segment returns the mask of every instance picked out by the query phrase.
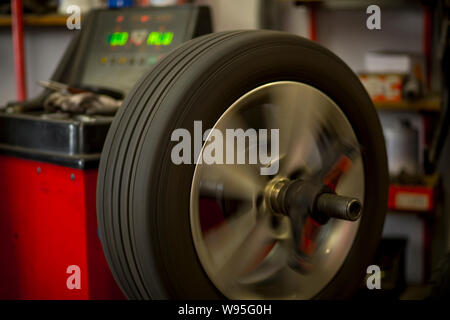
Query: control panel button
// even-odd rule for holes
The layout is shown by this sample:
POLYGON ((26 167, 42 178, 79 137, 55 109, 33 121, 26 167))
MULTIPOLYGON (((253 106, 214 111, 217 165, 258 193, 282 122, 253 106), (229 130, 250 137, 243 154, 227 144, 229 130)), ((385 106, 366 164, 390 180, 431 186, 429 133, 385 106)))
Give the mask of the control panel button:
POLYGON ((152 65, 156 63, 158 61, 158 57, 154 56, 150 57, 149 57, 147 61, 148 66, 149 65, 152 65))

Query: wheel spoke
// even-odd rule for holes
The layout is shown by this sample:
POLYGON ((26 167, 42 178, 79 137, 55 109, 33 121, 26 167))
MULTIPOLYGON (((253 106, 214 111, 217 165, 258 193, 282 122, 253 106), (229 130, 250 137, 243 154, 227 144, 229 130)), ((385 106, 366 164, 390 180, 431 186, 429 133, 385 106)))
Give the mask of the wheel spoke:
POLYGON ((281 271, 286 268, 286 263, 288 256, 288 250, 286 245, 287 241, 278 241, 274 243, 272 248, 265 258, 252 271, 246 274, 239 279, 239 283, 248 285, 261 283, 261 282, 265 281, 279 277, 281 271))
POLYGON ((335 191, 337 194, 356 198, 362 200, 364 195, 364 181, 357 177, 364 171, 363 166, 362 157, 360 156, 353 160, 352 165, 348 170, 342 173, 335 185, 336 187, 335 191))
POLYGON ((315 139, 318 130, 318 126, 322 121, 328 105, 319 97, 313 93, 307 93, 300 96, 294 85, 293 86, 284 89, 278 88, 274 89, 271 96, 273 104, 278 107, 277 117, 273 117, 271 126, 280 128, 280 151, 281 157, 280 170, 280 174, 284 176, 288 176, 296 170, 302 167, 306 168, 316 163, 319 158, 318 152, 315 148, 315 139))
POLYGON ((221 268, 219 268, 216 276, 224 282, 235 281, 249 273, 257 267, 264 259, 273 247, 276 241, 273 235, 270 231, 269 222, 267 216, 265 218, 258 220, 251 230, 239 246, 234 251, 225 262, 221 268))
POLYGON ((264 115, 268 128, 275 129, 280 129, 279 133, 280 139, 279 144, 280 150, 280 154, 284 154, 288 153, 292 138, 295 136, 298 129, 298 123, 296 123, 298 109, 300 102, 300 98, 298 92, 295 88, 296 87, 287 86, 283 87, 273 88, 270 91, 270 103, 263 106, 264 115))
POLYGON ((250 209, 243 209, 233 214, 225 221, 218 226, 206 232, 204 236, 206 243, 210 249, 211 255, 215 264, 218 265, 223 265, 231 256, 247 237, 255 225, 256 223, 256 211, 254 207, 250 209))
POLYGON ((263 189, 264 187, 265 181, 254 166, 250 165, 222 165, 203 165, 201 174, 202 178, 202 182, 200 188, 200 195, 203 196, 217 197, 218 193, 228 196, 233 199, 237 199, 252 202, 263 189))
POLYGON ((354 144, 341 142, 339 139, 333 139, 333 141, 326 143, 324 147, 326 156, 323 160, 321 169, 314 175, 314 179, 321 183, 335 188, 342 174, 349 170, 358 157, 360 157, 359 149, 354 144))

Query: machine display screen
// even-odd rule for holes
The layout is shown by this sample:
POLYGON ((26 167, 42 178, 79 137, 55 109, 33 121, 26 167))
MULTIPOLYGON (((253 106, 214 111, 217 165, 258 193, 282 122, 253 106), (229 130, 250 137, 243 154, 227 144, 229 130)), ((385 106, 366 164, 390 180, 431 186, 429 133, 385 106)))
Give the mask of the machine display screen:
MULTIPOLYGON (((171 44, 174 36, 173 32, 163 32, 153 31, 148 35, 147 40, 147 45, 152 45, 157 46, 162 45, 166 46, 171 44)), ((115 46, 124 46, 127 44, 129 37, 129 32, 114 32, 108 36, 107 40, 110 45, 114 47, 115 46)), ((146 33, 138 34, 137 33, 132 34, 133 38, 132 38, 135 43, 139 43, 140 46, 145 38, 146 33)))
POLYGON ((81 78, 81 84, 91 86, 98 86, 111 88, 127 93, 146 71, 173 48, 185 41, 187 27, 191 14, 191 10, 157 8, 157 9, 148 8, 139 10, 125 10, 100 12, 95 22, 95 27, 89 43, 87 56, 81 78))
POLYGON ((129 34, 128 32, 116 32, 109 35, 107 40, 111 46, 125 46, 128 40, 129 34))

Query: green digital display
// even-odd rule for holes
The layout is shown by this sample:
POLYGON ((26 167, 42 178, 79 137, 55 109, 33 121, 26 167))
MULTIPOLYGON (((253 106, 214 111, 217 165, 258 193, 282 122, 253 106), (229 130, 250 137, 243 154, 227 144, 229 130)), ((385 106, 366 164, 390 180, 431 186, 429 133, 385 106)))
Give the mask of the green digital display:
POLYGON ((125 46, 128 40, 129 35, 128 32, 116 32, 114 33, 109 35, 108 37, 108 41, 111 46, 125 46))
POLYGON ((158 46, 162 45, 166 46, 171 44, 174 36, 173 32, 151 32, 148 37, 147 40, 147 45, 158 46))

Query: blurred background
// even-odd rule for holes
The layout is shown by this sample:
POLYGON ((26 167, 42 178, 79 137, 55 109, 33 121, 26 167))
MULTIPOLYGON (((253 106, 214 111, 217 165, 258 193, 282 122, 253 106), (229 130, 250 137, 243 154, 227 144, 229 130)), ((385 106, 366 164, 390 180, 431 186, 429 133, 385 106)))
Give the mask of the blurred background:
MULTIPOLYGON (((330 49, 346 62, 358 75, 370 94, 379 113, 387 144, 391 182, 389 197, 389 210, 376 262, 383 269, 382 290, 374 292, 362 289, 358 296, 375 295, 382 298, 419 299, 426 297, 432 273, 450 247, 450 147, 448 139, 444 139, 440 147, 442 157, 437 164, 430 163, 429 156, 435 132, 442 114, 442 92, 447 90, 442 84, 444 72, 442 61, 446 52, 442 49, 447 38, 442 35, 442 26, 445 19, 445 1, 417 1, 409 0, 373 1, 355 0, 327 1, 259 0, 199 0, 195 1, 155 0, 78 1, 72 0, 48 1, 24 0, 25 42, 25 78, 27 99, 35 96, 42 90, 35 82, 39 80, 49 79, 76 31, 66 28, 67 7, 73 4, 80 6, 84 14, 97 7, 110 7, 164 5, 191 3, 207 5, 211 8, 214 31, 238 29, 268 29, 281 30, 309 38, 330 49), (377 4, 381 9, 381 29, 370 30, 365 26, 369 15, 365 10, 371 4, 377 4)), ((17 99, 15 82, 14 61, 10 16, 11 10, 10 1, 0 0, 0 70, 3 78, 0 84, 0 105, 17 99)))

